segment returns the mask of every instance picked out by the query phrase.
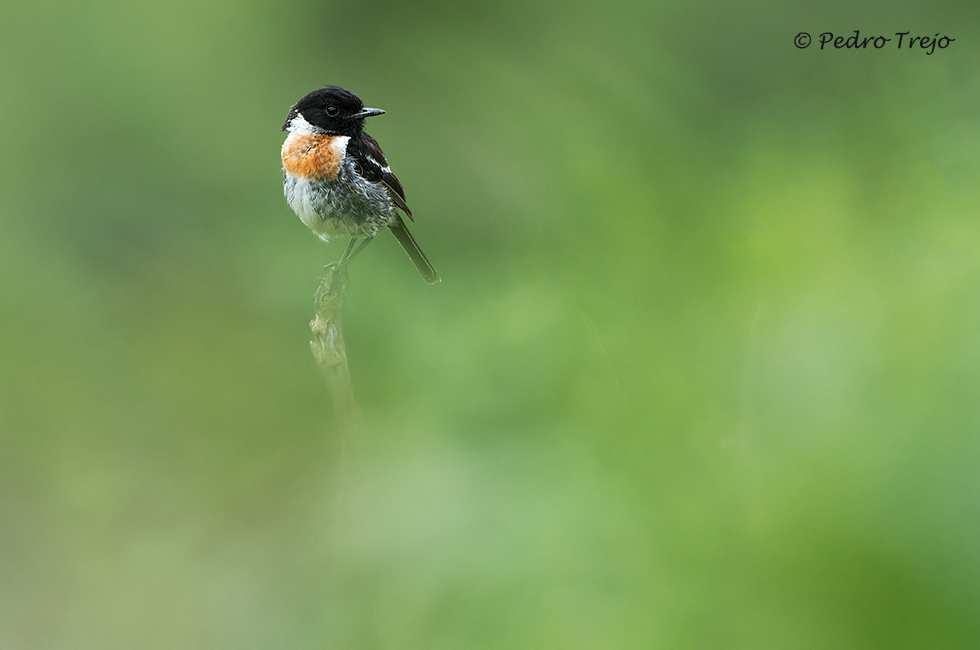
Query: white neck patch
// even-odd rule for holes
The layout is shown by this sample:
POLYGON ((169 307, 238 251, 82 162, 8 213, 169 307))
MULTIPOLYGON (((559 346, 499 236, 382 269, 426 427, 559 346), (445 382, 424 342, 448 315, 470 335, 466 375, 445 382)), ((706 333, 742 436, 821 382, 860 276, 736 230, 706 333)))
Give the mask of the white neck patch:
POLYGON ((308 122, 301 114, 298 114, 291 119, 287 127, 287 129, 290 133, 300 135, 311 135, 325 132, 324 131, 308 122))

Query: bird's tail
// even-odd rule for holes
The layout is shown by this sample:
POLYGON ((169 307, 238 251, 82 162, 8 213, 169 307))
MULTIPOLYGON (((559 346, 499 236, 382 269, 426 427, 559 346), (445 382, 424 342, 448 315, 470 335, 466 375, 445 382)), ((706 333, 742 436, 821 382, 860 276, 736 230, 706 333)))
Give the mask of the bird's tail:
POLYGON ((398 216, 396 222, 389 225, 389 228, 413 262, 426 282, 433 284, 441 282, 441 278, 419 247, 400 216, 398 216))

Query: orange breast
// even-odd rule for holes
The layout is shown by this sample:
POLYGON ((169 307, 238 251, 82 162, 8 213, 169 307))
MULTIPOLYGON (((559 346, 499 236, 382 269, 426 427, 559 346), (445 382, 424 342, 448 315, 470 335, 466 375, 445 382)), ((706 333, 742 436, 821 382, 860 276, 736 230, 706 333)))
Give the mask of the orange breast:
POLYGON ((308 135, 297 135, 291 134, 286 140, 282 147, 283 168, 289 173, 302 178, 314 178, 327 181, 333 181, 338 174, 340 160, 345 149, 334 141, 341 136, 333 136, 324 134, 308 135))

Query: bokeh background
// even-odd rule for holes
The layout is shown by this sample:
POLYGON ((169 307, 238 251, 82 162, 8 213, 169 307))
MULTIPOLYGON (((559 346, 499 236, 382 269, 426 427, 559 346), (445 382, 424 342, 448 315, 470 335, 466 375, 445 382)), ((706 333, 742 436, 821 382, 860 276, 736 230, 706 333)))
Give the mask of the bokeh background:
POLYGON ((564 0, 394 3, 195 0, 13 1, 0 14, 0 648, 188 648, 507 649, 699 648, 980 648, 980 56, 980 10, 974 2, 686 3, 564 0), (370 120, 417 214, 413 232, 445 280, 427 287, 390 235, 382 236, 356 260, 345 315, 348 355, 363 422, 356 439, 341 444, 308 340, 317 278, 344 246, 319 242, 287 207, 281 194, 280 127, 292 102, 327 83, 348 87, 389 114, 370 120), (797 49, 797 32, 851 34, 899 33, 956 38, 943 51, 797 49))

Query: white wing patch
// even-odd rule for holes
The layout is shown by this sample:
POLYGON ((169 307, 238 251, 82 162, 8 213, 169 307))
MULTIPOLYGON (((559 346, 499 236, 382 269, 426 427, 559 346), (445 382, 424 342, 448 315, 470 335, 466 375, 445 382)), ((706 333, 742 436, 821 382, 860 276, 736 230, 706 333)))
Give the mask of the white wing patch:
POLYGON ((392 174, 390 167, 387 165, 383 165, 371 156, 367 154, 364 154, 365 158, 374 165, 380 169, 385 173, 392 174))

